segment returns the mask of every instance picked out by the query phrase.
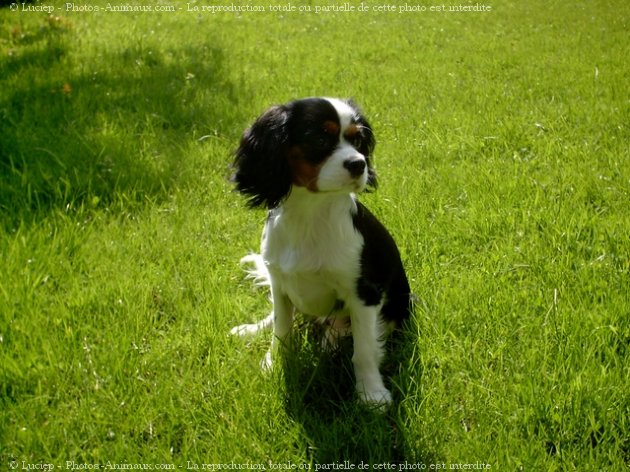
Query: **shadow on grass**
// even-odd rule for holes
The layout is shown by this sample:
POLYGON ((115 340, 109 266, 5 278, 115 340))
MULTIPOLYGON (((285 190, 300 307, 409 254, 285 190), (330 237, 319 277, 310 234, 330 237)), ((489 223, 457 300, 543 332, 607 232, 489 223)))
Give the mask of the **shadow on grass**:
MULTIPOLYGON (((393 393, 394 403, 386 413, 358 402, 355 392, 352 358, 352 338, 345 339, 339 350, 333 353, 323 352, 317 340, 320 334, 310 332, 306 342, 295 341, 287 350, 284 360, 284 375, 287 393, 286 408, 289 416, 302 425, 308 439, 306 455, 316 464, 344 464, 358 471, 364 465, 381 464, 392 466, 404 463, 418 457, 428 457, 421 451, 410 451, 405 436, 405 419, 397 414, 398 406, 406 393, 395 386, 407 384, 398 377, 410 374, 402 366, 410 349, 410 341, 402 336, 398 339, 389 340, 389 350, 382 368, 386 383, 393 393)), ((431 463, 428 459, 421 462, 431 463)))
MULTIPOLYGON (((14 221, 54 208, 76 205, 130 205, 165 198, 173 184, 183 176, 195 175, 194 165, 186 156, 202 136, 231 132, 238 117, 239 103, 247 98, 225 78, 222 52, 210 38, 200 47, 182 45, 140 44, 112 45, 81 64, 75 43, 80 40, 69 19, 50 17, 31 27, 15 26, 9 29, 13 39, 7 55, 0 63, 0 122, 0 210, 14 221)), ((228 156, 217 156, 214 165, 227 167, 228 156)))

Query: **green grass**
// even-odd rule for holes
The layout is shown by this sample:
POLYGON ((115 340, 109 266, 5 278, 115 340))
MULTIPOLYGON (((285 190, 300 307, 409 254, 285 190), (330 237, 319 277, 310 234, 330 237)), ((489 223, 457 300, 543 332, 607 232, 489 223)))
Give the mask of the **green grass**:
POLYGON ((622 470, 630 465, 630 75, 628 71, 630 10, 625 2, 500 2, 488 13, 194 14, 184 10, 171 13, 46 13, 0 11, 0 469, 12 463, 156 463, 183 467, 206 463, 325 464, 333 462, 444 465, 487 462, 495 470, 622 470), (355 97, 376 129, 379 190, 362 198, 394 233, 419 304, 404 349, 386 363, 398 402, 386 416, 367 410, 353 401, 350 353, 331 359, 317 350, 311 335, 302 333, 283 369, 264 375, 257 366, 268 346, 268 335, 244 341, 226 335, 233 325, 262 317, 269 308, 265 293, 254 292, 237 264, 240 256, 257 248, 264 212, 247 210, 228 182, 230 156, 244 128, 268 105, 310 95, 355 97))

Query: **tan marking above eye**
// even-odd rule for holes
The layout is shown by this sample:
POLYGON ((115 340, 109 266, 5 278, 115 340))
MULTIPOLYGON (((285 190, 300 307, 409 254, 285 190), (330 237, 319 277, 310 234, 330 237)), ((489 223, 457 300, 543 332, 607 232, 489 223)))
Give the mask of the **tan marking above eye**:
POLYGON ((359 133, 359 129, 358 125, 353 123, 349 125, 346 129, 344 133, 344 137, 347 139, 353 139, 359 133))
POLYGON ((336 136, 339 134, 340 128, 338 124, 332 121, 329 120, 324 122, 324 130, 329 134, 336 136))

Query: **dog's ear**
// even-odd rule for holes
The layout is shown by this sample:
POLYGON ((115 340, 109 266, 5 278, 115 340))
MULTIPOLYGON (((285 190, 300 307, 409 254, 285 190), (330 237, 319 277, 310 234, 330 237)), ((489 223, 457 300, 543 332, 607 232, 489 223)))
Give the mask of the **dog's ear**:
POLYGON ((351 98, 347 102, 355 111, 355 117, 361 133, 361 139, 357 150, 366 157, 368 168, 368 178, 367 182, 368 188, 377 189, 377 177, 372 162, 372 157, 376 144, 374 133, 372 127, 365 117, 356 103, 351 98))
POLYGON ((263 113, 243 135, 239 147, 236 152, 234 164, 235 172, 232 178, 237 190, 248 197, 248 203, 250 207, 264 206, 270 209, 278 206, 290 194, 292 179, 287 155, 288 151, 288 130, 289 110, 283 106, 274 106, 263 113))
POLYGON ((368 168, 368 173, 367 186, 372 189, 376 189, 378 185, 376 173, 372 163, 373 154, 376 144, 373 131, 370 125, 362 114, 359 118, 359 122, 361 126, 362 134, 361 143, 358 150, 365 156, 368 168))

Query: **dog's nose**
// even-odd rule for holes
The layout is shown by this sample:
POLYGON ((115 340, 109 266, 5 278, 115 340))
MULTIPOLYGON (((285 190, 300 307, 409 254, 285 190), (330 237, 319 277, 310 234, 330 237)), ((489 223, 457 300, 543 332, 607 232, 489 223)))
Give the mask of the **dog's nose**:
POLYGON ((366 161, 362 158, 355 158, 344 161, 343 166, 350 172, 351 176, 356 177, 360 176, 364 173, 366 166, 366 161))

